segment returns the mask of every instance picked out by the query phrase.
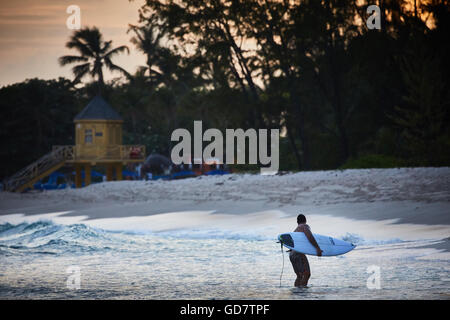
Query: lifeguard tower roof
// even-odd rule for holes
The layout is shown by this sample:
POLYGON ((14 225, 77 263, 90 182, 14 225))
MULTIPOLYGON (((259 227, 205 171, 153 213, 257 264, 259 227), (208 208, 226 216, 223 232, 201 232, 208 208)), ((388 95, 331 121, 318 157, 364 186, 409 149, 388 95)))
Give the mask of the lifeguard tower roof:
POLYGON ((81 120, 123 120, 121 116, 99 95, 96 95, 88 104, 74 119, 74 121, 81 120))

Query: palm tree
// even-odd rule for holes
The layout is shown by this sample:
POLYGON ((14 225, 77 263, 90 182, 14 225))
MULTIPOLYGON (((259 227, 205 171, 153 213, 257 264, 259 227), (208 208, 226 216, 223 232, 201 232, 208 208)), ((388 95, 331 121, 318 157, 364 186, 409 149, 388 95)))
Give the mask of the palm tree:
POLYGON ((74 83, 78 83, 81 79, 87 75, 89 75, 98 81, 99 93, 104 85, 103 68, 104 66, 111 71, 117 71, 127 76, 130 76, 128 72, 111 61, 112 57, 120 53, 126 52, 129 53, 128 47, 124 45, 116 48, 111 48, 112 41, 104 41, 102 35, 96 26, 91 28, 87 27, 74 32, 70 39, 66 44, 66 47, 70 49, 75 49, 79 54, 78 56, 72 55, 63 56, 59 58, 59 62, 62 67, 68 64, 80 63, 72 68, 72 71, 75 77, 74 83))
POLYGON ((147 56, 146 67, 144 68, 148 71, 149 77, 152 81, 161 76, 161 73, 157 70, 159 66, 158 65, 161 50, 165 50, 161 46, 161 41, 165 35, 157 26, 150 23, 143 26, 129 25, 129 29, 127 32, 133 31, 135 34, 130 41, 142 52, 147 56))

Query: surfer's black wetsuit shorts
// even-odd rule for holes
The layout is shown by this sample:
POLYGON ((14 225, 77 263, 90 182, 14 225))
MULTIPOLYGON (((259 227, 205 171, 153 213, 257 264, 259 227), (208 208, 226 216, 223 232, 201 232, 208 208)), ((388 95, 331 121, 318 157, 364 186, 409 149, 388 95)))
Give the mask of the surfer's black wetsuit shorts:
POLYGON ((289 255, 290 260, 293 266, 294 271, 296 274, 300 274, 305 273, 305 272, 310 273, 310 269, 308 260, 305 254, 300 253, 295 251, 291 251, 289 255))

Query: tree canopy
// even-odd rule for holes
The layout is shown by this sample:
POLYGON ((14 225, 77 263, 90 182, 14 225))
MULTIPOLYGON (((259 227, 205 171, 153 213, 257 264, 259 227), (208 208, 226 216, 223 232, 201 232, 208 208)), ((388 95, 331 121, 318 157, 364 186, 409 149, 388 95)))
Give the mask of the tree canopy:
POLYGON ((61 65, 78 63, 73 69, 74 81, 62 79, 48 81, 32 79, 0 89, 0 107, 3 123, 0 135, 5 148, 0 152, 4 165, 1 175, 5 177, 49 150, 52 144, 73 144, 73 117, 97 91, 97 82, 103 87, 102 94, 125 119, 124 143, 144 143, 148 150, 170 155, 172 130, 181 127, 191 129, 195 120, 203 120, 203 128, 277 128, 281 130, 280 153, 280 170, 311 170, 356 167, 419 166, 446 166, 450 164, 450 114, 449 61, 450 7, 448 1, 378 1, 381 11, 381 30, 366 27, 368 1, 316 0, 287 1, 263 0, 181 0, 175 1, 147 0, 139 10, 139 20, 129 24, 130 48, 144 53, 147 63, 130 74, 110 60, 115 55, 129 50, 124 45, 112 49, 111 41, 105 41, 97 28, 87 28, 75 32, 66 44, 80 55, 60 57, 61 65), (104 83, 102 67, 123 73, 123 80, 104 83), (83 86, 73 86, 88 73, 94 81, 83 86), (13 163, 7 159, 20 159, 13 163))

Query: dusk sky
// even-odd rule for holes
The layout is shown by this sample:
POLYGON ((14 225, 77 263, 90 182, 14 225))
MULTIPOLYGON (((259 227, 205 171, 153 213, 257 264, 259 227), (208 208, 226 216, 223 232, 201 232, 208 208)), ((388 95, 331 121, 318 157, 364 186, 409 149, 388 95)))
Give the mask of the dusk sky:
MULTIPOLYGON (((143 0, 135 0, 131 2, 126 0, 17 0, 12 1, 0 0, 0 87, 30 78, 52 79, 62 76, 72 79, 71 66, 60 67, 57 58, 66 54, 76 54, 76 52, 68 50, 65 45, 73 31, 66 28, 66 20, 71 15, 65 12, 69 5, 78 5, 81 10, 81 26, 97 26, 103 34, 105 40, 113 40, 113 46, 127 45, 130 49, 130 55, 123 54, 114 58, 114 62, 133 74, 137 67, 144 64, 145 60, 143 55, 139 53, 129 41, 133 34, 126 34, 129 23, 137 24, 139 7, 143 4, 143 0)), ((120 75, 107 73, 104 75, 107 80, 120 75)))
MULTIPOLYGON (((131 73, 135 72, 138 66, 145 64, 145 57, 130 43, 131 33, 127 34, 128 24, 136 24, 138 20, 138 10, 145 0, 16 0, 12 1, 0 0, 0 87, 17 82, 21 82, 28 78, 53 79, 61 76, 72 79, 71 66, 60 67, 58 63, 58 58, 63 55, 78 53, 68 50, 65 45, 73 31, 67 28, 66 21, 70 15, 66 11, 69 5, 77 5, 81 10, 81 27, 90 26, 97 26, 104 36, 104 40, 113 40, 113 46, 127 45, 130 49, 130 55, 124 54, 114 57, 114 62, 131 73)), ((120 74, 112 74, 105 69, 105 79, 108 80, 120 74)), ((88 81, 87 77, 82 81, 88 81)))

